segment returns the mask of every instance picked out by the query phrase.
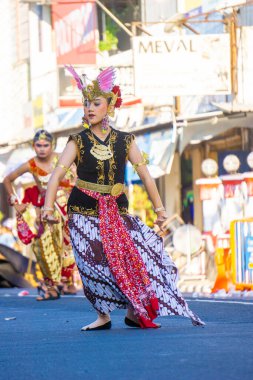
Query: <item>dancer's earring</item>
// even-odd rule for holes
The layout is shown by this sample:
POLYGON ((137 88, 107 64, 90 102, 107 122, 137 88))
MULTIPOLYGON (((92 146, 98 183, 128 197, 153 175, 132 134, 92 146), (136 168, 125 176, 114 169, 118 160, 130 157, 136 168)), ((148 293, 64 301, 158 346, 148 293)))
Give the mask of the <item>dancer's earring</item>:
POLYGON ((105 134, 107 133, 109 125, 109 118, 107 114, 103 119, 102 122, 102 133, 105 134))
POLYGON ((85 116, 83 116, 82 121, 82 126, 86 129, 90 128, 89 122, 88 121, 85 116))

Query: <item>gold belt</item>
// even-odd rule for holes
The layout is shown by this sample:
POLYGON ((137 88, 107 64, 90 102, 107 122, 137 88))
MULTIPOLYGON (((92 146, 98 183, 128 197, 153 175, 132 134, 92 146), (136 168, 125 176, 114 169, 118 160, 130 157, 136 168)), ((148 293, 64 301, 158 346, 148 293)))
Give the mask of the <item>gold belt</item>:
POLYGON ((76 187, 101 193, 111 194, 112 196, 116 196, 124 192, 125 188, 124 184, 120 183, 116 183, 115 185, 105 185, 94 183, 88 182, 77 178, 76 183, 76 187))

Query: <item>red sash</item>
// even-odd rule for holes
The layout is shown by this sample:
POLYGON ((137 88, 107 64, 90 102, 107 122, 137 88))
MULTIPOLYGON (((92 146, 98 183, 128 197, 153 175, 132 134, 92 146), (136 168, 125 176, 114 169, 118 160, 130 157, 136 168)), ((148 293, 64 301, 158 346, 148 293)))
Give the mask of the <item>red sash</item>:
POLYGON ((116 200, 121 194, 116 196, 108 195, 103 195, 97 192, 79 188, 84 193, 98 200, 100 233, 104 251, 107 259, 110 270, 115 279, 117 284, 122 292, 127 298, 131 304, 142 328, 157 327, 152 321, 157 317, 157 312, 159 309, 159 304, 148 275, 145 265, 135 244, 119 213, 118 206, 116 200))

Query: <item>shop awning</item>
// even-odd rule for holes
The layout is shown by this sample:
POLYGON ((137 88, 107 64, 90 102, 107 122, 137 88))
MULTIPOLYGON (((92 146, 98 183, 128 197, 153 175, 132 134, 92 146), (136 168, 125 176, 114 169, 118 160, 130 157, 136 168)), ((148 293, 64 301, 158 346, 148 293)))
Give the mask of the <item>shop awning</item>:
POLYGON ((180 135, 180 141, 179 146, 180 154, 182 153, 188 144, 199 144, 200 142, 209 140, 216 136, 229 130, 235 128, 253 128, 253 112, 235 112, 227 113, 220 111, 215 112, 207 113, 184 119, 184 126, 181 134, 180 135))
POLYGON ((239 103, 235 102, 231 103, 227 103, 221 102, 222 103, 213 102, 212 103, 217 109, 222 111, 226 114, 236 113, 241 112, 253 112, 253 104, 245 103, 239 103))

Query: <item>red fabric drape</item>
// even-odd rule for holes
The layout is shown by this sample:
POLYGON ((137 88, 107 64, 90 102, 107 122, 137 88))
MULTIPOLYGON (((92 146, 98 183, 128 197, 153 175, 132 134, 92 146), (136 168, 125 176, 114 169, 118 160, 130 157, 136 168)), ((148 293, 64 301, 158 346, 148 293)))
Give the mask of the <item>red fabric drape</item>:
POLYGON ((144 263, 119 213, 116 199, 120 194, 115 197, 111 195, 101 195, 100 193, 80 188, 82 192, 98 200, 99 210, 99 215, 100 231, 103 247, 111 272, 115 279, 120 289, 130 302, 138 318, 142 328, 155 328, 158 326, 152 322, 157 316, 157 312, 159 308, 159 303, 151 283, 144 263))

